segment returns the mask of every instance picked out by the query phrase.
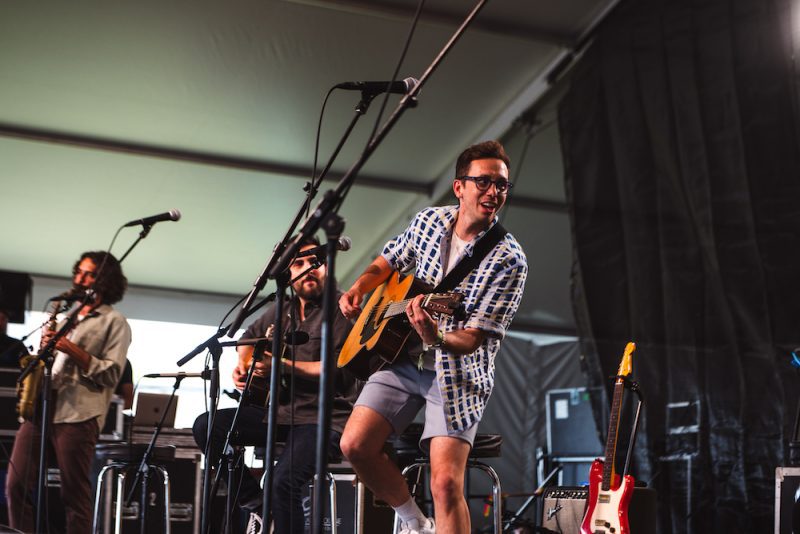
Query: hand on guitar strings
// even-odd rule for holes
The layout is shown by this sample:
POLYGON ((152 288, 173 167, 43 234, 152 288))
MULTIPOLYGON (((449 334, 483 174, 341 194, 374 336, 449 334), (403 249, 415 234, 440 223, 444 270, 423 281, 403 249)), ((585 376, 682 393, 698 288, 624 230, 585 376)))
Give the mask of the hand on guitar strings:
MULTIPOLYGON (((263 359, 252 362, 255 366, 254 375, 258 377, 269 377, 271 368, 271 354, 265 351, 263 359)), ((233 370, 232 376, 235 387, 240 390, 244 388, 246 381, 248 370, 247 366, 243 366, 241 360, 233 370)))
POLYGON ((339 300, 339 304, 340 310, 345 317, 352 320, 358 318, 362 310, 360 306, 363 297, 358 293, 352 289, 342 294, 339 300))
POLYGON ((411 325, 425 344, 432 345, 438 341, 438 323, 421 305, 425 295, 418 295, 409 302, 406 308, 406 314, 411 325))

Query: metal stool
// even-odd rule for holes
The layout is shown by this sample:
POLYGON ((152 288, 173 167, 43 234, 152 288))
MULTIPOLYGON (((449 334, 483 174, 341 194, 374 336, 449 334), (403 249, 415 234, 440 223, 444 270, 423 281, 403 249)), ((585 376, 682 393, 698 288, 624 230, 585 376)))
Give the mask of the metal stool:
MULTIPOLYGON (((478 459, 499 457, 502 443, 502 436, 495 434, 477 434, 466 464, 467 469, 479 469, 486 473, 492 481, 493 515, 494 534, 502 534, 502 500, 500 479, 493 468, 478 459)), ((411 470, 416 469, 418 480, 422 468, 430 465, 430 459, 419 449, 418 444, 421 437, 421 427, 417 433, 415 427, 395 440, 393 444, 399 459, 407 459, 412 458, 411 463, 401 471, 405 479, 411 470)), ((395 515, 393 532, 397 532, 399 525, 399 518, 395 515)), ((415 491, 418 484, 414 484, 415 491)))
MULTIPOLYGON (((99 473, 95 499, 93 524, 92 533, 98 533, 101 496, 105 488, 106 474, 110 471, 111 476, 116 475, 116 498, 114 524, 114 534, 122 534, 122 520, 123 502, 125 498, 125 482, 128 472, 137 470, 147 448, 145 444, 98 444, 95 451, 96 457, 102 461, 112 461, 104 466, 99 473)), ((147 465, 148 470, 155 470, 161 475, 163 483, 164 512, 164 534, 170 534, 170 494, 169 477, 167 471, 163 466, 152 463, 157 461, 161 462, 174 460, 175 454, 175 446, 158 446, 153 449, 150 461, 147 465)), ((145 510, 148 503, 140 502, 140 517, 142 532, 146 515, 145 510)), ((146 493, 148 474, 142 481, 142 492, 146 493)), ((106 521, 104 531, 108 530, 108 515, 106 521)), ((110 490, 113 496, 113 486, 110 490)))

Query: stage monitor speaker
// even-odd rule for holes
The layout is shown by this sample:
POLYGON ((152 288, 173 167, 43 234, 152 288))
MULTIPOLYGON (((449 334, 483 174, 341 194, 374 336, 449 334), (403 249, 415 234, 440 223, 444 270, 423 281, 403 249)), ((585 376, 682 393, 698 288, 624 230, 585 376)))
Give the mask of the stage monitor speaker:
MULTIPOLYGON (((587 487, 553 487, 547 489, 544 494, 541 526, 559 534, 580 534, 580 529, 586 507, 589 492, 587 487)), ((656 534, 656 491, 650 488, 635 487, 628 512, 630 531, 634 534, 656 534)))
POLYGON ((29 298, 32 286, 32 281, 29 275, 25 273, 21 273, 4 271, 0 271, 0 309, 6 310, 9 315, 9 321, 13 323, 25 323, 26 302, 29 298))
MULTIPOLYGON (((366 534, 386 532, 390 532, 393 525, 394 511, 385 503, 376 500, 372 492, 359 481, 354 473, 334 473, 333 477, 336 482, 336 498, 337 514, 336 523, 338 532, 352 534, 366 534)), ((303 504, 305 528, 306 533, 312 532, 312 514, 311 497, 313 490, 313 484, 308 484, 303 495, 303 504)), ((331 525, 329 499, 329 491, 327 486, 323 492, 324 507, 323 532, 327 533, 332 531, 331 525)))
POLYGON ((548 452, 552 457, 587 457, 592 458, 603 455, 604 447, 600 440, 592 411, 589 391, 585 388, 551 389, 546 394, 546 432, 548 452))

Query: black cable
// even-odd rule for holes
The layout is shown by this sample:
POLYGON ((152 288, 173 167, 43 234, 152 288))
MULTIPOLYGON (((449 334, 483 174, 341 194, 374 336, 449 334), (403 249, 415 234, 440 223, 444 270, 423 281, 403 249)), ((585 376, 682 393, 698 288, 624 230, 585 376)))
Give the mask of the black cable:
POLYGON ((311 204, 313 198, 313 194, 317 189, 324 175, 317 176, 317 171, 321 131, 324 114, 328 100, 336 87, 334 86, 329 89, 323 102, 319 117, 315 140, 315 144, 313 164, 311 176, 311 183, 309 187, 308 196, 306 203, 306 219, 309 215, 311 204))
MULTIPOLYGON (((425 4, 425 0, 420 0, 418 5, 402 50, 389 84, 393 84, 397 78, 406 56, 423 10, 425 4)), ((387 91, 384 96, 371 133, 368 138, 365 148, 373 142, 378 130, 382 116, 388 103, 390 93, 387 91)), ((340 203, 333 209, 333 213, 338 213, 344 200, 348 195, 354 181, 351 181, 347 188, 342 191, 340 203)))
MULTIPOLYGON (((397 80, 398 74, 402 66, 406 56, 415 31, 417 27, 425 4, 425 0, 420 0, 418 5, 402 51, 391 78, 389 85, 393 84, 397 80)), ((388 103, 390 93, 387 91, 384 96, 371 133, 368 139, 367 145, 372 143, 377 132, 383 114, 388 103)))

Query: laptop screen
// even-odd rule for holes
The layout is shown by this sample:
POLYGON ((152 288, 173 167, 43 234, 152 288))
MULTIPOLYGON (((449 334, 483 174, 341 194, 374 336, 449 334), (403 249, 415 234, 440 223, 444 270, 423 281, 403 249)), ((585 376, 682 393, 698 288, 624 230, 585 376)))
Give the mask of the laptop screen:
MULTIPOLYGON (((133 425, 154 427, 160 422, 170 397, 168 394, 163 394, 139 392, 134 403, 134 412, 133 425)), ((177 395, 173 400, 165 419, 163 428, 173 428, 174 426, 178 399, 177 395)))

